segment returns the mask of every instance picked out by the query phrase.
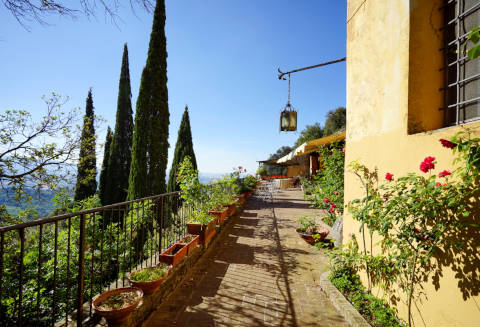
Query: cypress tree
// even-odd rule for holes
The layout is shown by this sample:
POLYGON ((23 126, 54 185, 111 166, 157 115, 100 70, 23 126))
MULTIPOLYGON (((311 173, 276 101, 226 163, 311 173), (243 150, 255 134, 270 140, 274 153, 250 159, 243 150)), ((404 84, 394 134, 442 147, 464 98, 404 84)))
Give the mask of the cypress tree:
POLYGON ((127 198, 130 200, 156 194, 164 193, 166 188, 165 178, 168 155, 168 134, 169 120, 167 78, 167 58, 165 28, 165 0, 158 0, 155 7, 147 61, 142 73, 140 88, 136 106, 136 112, 132 148, 132 159, 130 169, 128 194, 127 198))
POLYGON ((128 51, 127 44, 124 44, 124 48, 122 62, 117 103, 116 121, 108 163, 108 167, 110 167, 106 185, 105 204, 111 204, 125 201, 127 196, 128 185, 132 148, 133 123, 131 98, 132 96, 130 82, 128 51))
POLYGON ((167 188, 167 192, 172 192, 181 190, 176 180, 178 169, 180 164, 182 163, 185 156, 190 156, 194 169, 197 170, 197 164, 194 151, 188 110, 188 106, 186 106, 179 129, 178 134, 172 165, 169 175, 168 185, 167 188))
POLYGON ((84 117, 82 133, 81 133, 79 162, 77 168, 77 179, 74 200, 78 201, 82 200, 95 194, 97 188, 96 173, 97 173, 96 168, 95 137, 94 120, 94 109, 92 95, 92 91, 90 88, 86 101, 86 112, 84 117))
POLYGON ((110 151, 113 135, 110 127, 108 127, 106 137, 105 143, 104 154, 100 175, 99 182, 99 196, 101 204, 104 205, 109 204, 105 202, 106 195, 106 185, 110 171, 109 167, 109 163, 110 151))

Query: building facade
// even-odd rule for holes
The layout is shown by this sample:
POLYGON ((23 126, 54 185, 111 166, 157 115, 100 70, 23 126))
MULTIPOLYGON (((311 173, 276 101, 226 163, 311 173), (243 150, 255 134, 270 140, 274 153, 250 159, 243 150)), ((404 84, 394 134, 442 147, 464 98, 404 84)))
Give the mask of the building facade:
MULTIPOLYGON (((436 157, 438 163, 436 172, 445 169, 452 169, 452 151, 441 146, 439 139, 448 139, 459 131, 467 129, 475 135, 480 137, 480 80, 480 59, 468 60, 465 53, 467 33, 475 26, 480 25, 480 0, 348 0, 347 25, 347 110, 346 163, 356 160, 372 169, 377 168, 381 183, 387 171, 401 177, 410 172, 418 172, 420 162, 427 156, 436 157)), ((474 242, 473 248, 465 249, 471 254, 468 262, 464 263, 453 258, 444 265, 437 286, 430 279, 423 284, 425 294, 415 303, 414 316, 415 326, 480 326, 480 247, 474 242)), ((346 167, 345 175, 345 204, 364 196, 361 183, 346 167)), ((343 234, 345 240, 351 233, 359 235, 359 224, 345 211, 343 234)), ((400 302, 397 306, 400 317, 407 319, 407 306, 400 302)), ((472 231, 472 238, 480 239, 479 231, 472 231)))

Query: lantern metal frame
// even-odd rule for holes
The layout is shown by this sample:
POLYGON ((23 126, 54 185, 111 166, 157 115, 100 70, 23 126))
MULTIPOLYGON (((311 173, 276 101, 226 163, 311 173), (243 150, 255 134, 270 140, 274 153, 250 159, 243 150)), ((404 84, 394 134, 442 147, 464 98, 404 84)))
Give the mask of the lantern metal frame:
POLYGON ((288 75, 288 98, 287 103, 283 110, 280 114, 280 131, 297 131, 297 112, 290 102, 290 87, 291 82, 290 75, 293 73, 301 71, 319 67, 346 61, 346 57, 342 58, 326 62, 311 66, 301 68, 286 72, 282 72, 279 67, 278 70, 279 73, 278 78, 280 80, 286 80, 285 75, 288 75), (286 123, 285 126, 282 126, 282 122, 284 122, 284 118, 286 123))
POLYGON ((287 103, 283 110, 280 114, 280 131, 296 131, 297 129, 297 112, 290 102, 290 97, 291 83, 290 74, 288 74, 288 96, 287 103))

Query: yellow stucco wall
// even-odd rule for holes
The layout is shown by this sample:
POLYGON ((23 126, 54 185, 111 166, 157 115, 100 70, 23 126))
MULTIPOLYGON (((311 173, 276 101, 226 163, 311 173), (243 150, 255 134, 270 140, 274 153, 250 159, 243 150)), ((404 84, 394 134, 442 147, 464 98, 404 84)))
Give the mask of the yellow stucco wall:
MULTIPOLYGON (((442 0, 348 0, 347 19, 347 116, 346 163, 357 160, 371 169, 378 168, 380 180, 388 171, 396 176, 419 171, 420 162, 427 156, 436 156, 438 164, 435 172, 451 168, 451 150, 442 147, 438 140, 450 137, 464 127, 474 130, 480 137, 480 123, 473 123, 462 126, 440 129, 443 115, 437 109, 443 105, 443 98, 439 88, 443 83, 443 76, 438 70, 443 60, 439 51, 441 40, 439 28, 442 23, 441 13, 438 8, 442 0), (420 127, 426 131, 418 133, 420 127)), ((450 267, 443 267, 439 290, 435 290, 431 280, 424 284, 426 297, 417 302, 418 310, 414 308, 415 326, 480 326, 480 295, 463 297, 460 288, 462 276, 456 276, 450 267)), ((345 204, 354 199, 363 197, 362 188, 355 176, 346 169, 345 176, 345 204)), ((344 219, 344 241, 351 232, 359 236, 359 226, 347 212, 344 219)), ((397 308, 401 317, 407 318, 406 305, 400 303, 397 308)), ((473 256, 479 256, 480 249, 473 249, 473 256)), ((466 273, 479 273, 480 266, 466 273)))

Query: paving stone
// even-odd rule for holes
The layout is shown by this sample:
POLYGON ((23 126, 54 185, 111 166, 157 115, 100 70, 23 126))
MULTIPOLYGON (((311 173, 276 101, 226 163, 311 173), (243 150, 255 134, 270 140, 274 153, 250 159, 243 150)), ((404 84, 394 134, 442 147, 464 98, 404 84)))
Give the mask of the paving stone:
POLYGON ((228 235, 218 242, 213 249, 205 254, 193 268, 191 281, 177 288, 144 323, 143 327, 160 326, 209 327, 226 326, 243 326, 247 327, 270 326, 295 326, 299 327, 330 326, 344 327, 349 325, 332 305, 321 288, 319 282, 321 274, 326 270, 328 259, 322 252, 304 242, 296 233, 297 219, 305 215, 317 214, 303 198, 301 191, 293 190, 282 190, 277 193, 274 203, 266 203, 259 199, 250 198, 243 213, 235 219, 228 235))

